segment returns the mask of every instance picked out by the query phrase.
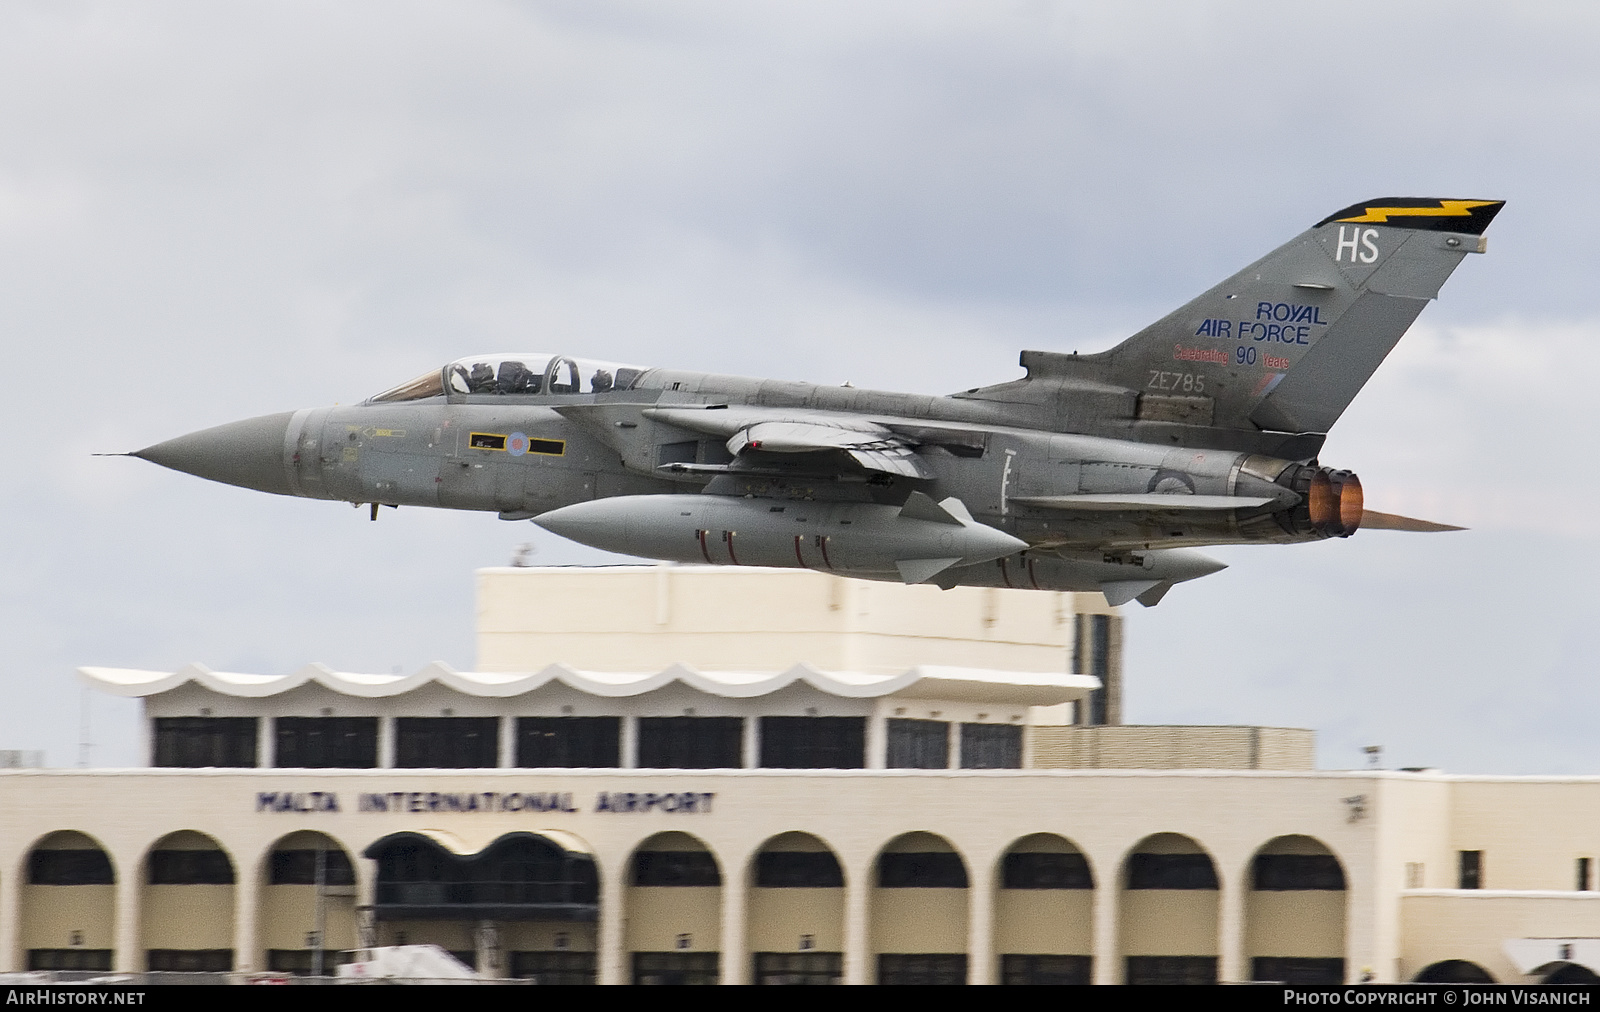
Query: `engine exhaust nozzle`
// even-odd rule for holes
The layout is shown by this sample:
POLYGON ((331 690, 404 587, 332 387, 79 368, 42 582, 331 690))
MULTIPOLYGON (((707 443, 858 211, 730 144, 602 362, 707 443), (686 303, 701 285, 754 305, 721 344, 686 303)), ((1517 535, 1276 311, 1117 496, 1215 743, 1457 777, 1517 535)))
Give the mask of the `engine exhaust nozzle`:
POLYGON ((1317 532, 1330 537, 1349 537, 1360 527, 1364 508, 1364 494, 1359 478, 1351 471, 1321 468, 1312 476, 1307 493, 1307 499, 1311 525, 1317 532))

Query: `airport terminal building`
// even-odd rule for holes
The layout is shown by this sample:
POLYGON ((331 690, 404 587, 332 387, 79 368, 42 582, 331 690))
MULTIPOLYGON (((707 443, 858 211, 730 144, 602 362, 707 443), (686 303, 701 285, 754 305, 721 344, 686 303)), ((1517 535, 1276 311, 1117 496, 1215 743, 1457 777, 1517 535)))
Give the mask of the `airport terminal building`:
POLYGON ((1149 983, 1222 981, 1585 980, 1600 964, 1600 900, 1593 861, 1600 838, 1600 778, 1463 777, 1432 771, 1317 771, 1308 730, 1258 727, 1135 727, 1121 724, 1121 619, 1096 595, 872 584, 811 572, 665 566, 481 571, 477 672, 435 665, 410 675, 347 674, 316 666, 288 675, 82 668, 92 686, 143 700, 148 767, 122 770, 0 770, 0 971, 326 973, 349 950, 377 945, 436 943, 487 976, 553 983, 1149 983))

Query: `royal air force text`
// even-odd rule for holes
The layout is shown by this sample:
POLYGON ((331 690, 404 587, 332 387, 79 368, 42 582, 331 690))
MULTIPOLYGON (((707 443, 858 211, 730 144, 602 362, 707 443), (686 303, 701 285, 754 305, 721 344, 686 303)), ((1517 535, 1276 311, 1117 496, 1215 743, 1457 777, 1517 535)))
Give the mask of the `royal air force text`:
POLYGON ((1232 340, 1307 345, 1313 342, 1314 327, 1329 325, 1321 316, 1321 307, 1301 304, 1260 302, 1256 306, 1255 319, 1236 321, 1212 318, 1202 321, 1193 335, 1232 340))

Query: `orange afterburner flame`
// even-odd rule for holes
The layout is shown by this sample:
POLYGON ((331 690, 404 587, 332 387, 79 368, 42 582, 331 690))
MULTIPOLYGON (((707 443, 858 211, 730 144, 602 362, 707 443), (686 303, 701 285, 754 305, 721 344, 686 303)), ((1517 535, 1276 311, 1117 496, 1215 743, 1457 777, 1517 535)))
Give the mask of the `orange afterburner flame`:
POLYGON ((1352 472, 1321 468, 1312 478, 1308 491, 1308 506, 1312 527, 1326 536, 1348 537, 1361 527, 1364 504, 1363 490, 1359 478, 1352 472))
POLYGON ((1348 473, 1339 486, 1339 517, 1343 537, 1352 534, 1360 527, 1364 509, 1364 496, 1361 483, 1355 473, 1348 473))
POLYGON ((1311 525, 1318 531, 1327 531, 1338 521, 1338 498, 1327 473, 1326 469, 1319 469, 1312 478, 1308 492, 1308 501, 1311 525))

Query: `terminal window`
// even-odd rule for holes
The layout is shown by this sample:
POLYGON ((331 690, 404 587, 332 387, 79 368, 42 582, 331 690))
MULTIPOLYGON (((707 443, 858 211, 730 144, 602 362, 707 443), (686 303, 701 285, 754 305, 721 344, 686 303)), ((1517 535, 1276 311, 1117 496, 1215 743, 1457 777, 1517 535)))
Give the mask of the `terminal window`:
MULTIPOLYGON (((272 972, 301 976, 311 976, 315 969, 315 951, 310 949, 268 949, 267 954, 267 969, 272 972)), ((356 953, 348 951, 324 950, 322 956, 322 976, 334 976, 338 964, 354 962, 356 953)))
POLYGON ((842 980, 842 953, 808 951, 804 952, 754 952, 754 983, 758 985, 826 985, 839 984, 842 980))
POLYGON ((1339 958, 1275 957, 1255 957, 1252 961, 1252 981, 1301 985, 1338 985, 1344 983, 1344 960, 1339 958))
POLYGON ((1467 851, 1459 851, 1459 889, 1479 889, 1483 887, 1483 851, 1467 851))
POLYGON ((97 849, 73 849, 69 850, 35 850, 29 855, 28 882, 33 885, 114 885, 114 874, 107 853, 97 849))
POLYGON ((756 886, 763 888, 836 888, 844 886, 842 870, 834 854, 828 851, 809 852, 766 851, 758 855, 756 865, 756 886))
POLYGON ((198 768, 203 767, 252 768, 257 766, 257 719, 248 717, 157 717, 154 722, 154 767, 198 768))
POLYGON ((636 886, 675 887, 721 886, 720 872, 713 855, 706 851, 641 851, 634 854, 632 868, 632 884, 636 886))
POLYGON ((112 949, 67 948, 63 949, 32 949, 28 951, 27 966, 28 971, 92 971, 107 972, 112 969, 112 949))
POLYGON ((1085 856, 1080 853, 1009 853, 1004 858, 1002 879, 1004 889, 1093 889, 1092 877, 1085 856))
POLYGON ((233 968, 233 949, 180 950, 174 949, 147 949, 147 970, 151 972, 231 972, 233 968))
POLYGON ((918 852, 914 853, 885 853, 880 855, 878 862, 878 884, 880 888, 965 888, 969 885, 966 872, 959 854, 951 852, 918 852))
POLYGON ((220 850, 155 850, 150 853, 147 864, 149 885, 162 885, 231 884, 235 882, 234 870, 226 853, 220 850))
POLYGON ((1218 889, 1218 883, 1212 863, 1206 854, 1168 854, 1134 853, 1128 860, 1127 889, 1158 889, 1163 890, 1218 889))
POLYGON ((621 766, 620 737, 621 717, 521 717, 516 720, 516 766, 527 768, 616 768, 621 766))
POLYGON ((374 912, 379 921, 488 917, 511 920, 592 920, 597 910, 598 888, 594 861, 587 855, 567 851, 547 839, 526 833, 507 834, 472 856, 457 855, 426 836, 400 832, 375 843, 363 853, 377 863, 374 912))
POLYGON ((1217 956, 1174 955, 1170 956, 1128 956, 1126 963, 1128 984, 1141 985, 1213 985, 1217 983, 1217 956))
POLYGON ((720 982, 719 953, 715 952, 635 952, 632 957, 633 983, 637 985, 714 985, 720 982))
POLYGON ((551 950, 547 951, 514 951, 510 953, 510 973, 513 978, 528 979, 539 985, 594 985, 597 981, 597 954, 591 951, 551 950))
POLYGON ((1073 654, 1073 670, 1077 673, 1093 675, 1101 680, 1103 687, 1090 691, 1088 723, 1094 725, 1107 724, 1107 702, 1105 685, 1109 681, 1110 663, 1111 615, 1079 615, 1077 620, 1073 654))
POLYGON ((857 769, 865 767, 865 717, 771 716, 760 718, 760 766, 766 768, 813 769, 857 769))
POLYGON ((963 985, 967 983, 967 954, 934 953, 930 954, 886 954, 878 956, 878 984, 883 985, 963 985))
POLYGON ((691 769, 740 768, 743 764, 743 717, 684 717, 644 717, 638 719, 638 767, 645 768, 691 769))
POLYGON ((1331 855, 1258 854, 1253 863, 1253 889, 1259 891, 1342 890, 1346 888, 1345 879, 1337 858, 1331 855))
MULTIPOLYGON (((276 850, 270 855, 269 885, 317 885, 316 871, 318 851, 313 849, 276 850)), ((353 868, 347 854, 340 848, 320 851, 324 858, 323 885, 350 886, 355 884, 353 868)))
POLYGON ((887 720, 886 768, 944 769, 949 767, 949 722, 943 721, 897 718, 887 720))
POLYGON ((278 717, 273 722, 275 750, 273 766, 281 768, 373 768, 377 766, 377 743, 378 717, 278 717))
POLYGON ((1001 983, 1006 985, 1091 985, 1092 957, 1085 955, 1029 954, 1003 954, 1001 958, 1001 983))
POLYGON ((396 768, 493 768, 498 766, 498 717, 402 717, 396 719, 396 768))
POLYGON ((1022 765, 1022 726, 1014 724, 995 724, 961 723, 960 728, 960 767, 966 769, 1019 769, 1022 765))

